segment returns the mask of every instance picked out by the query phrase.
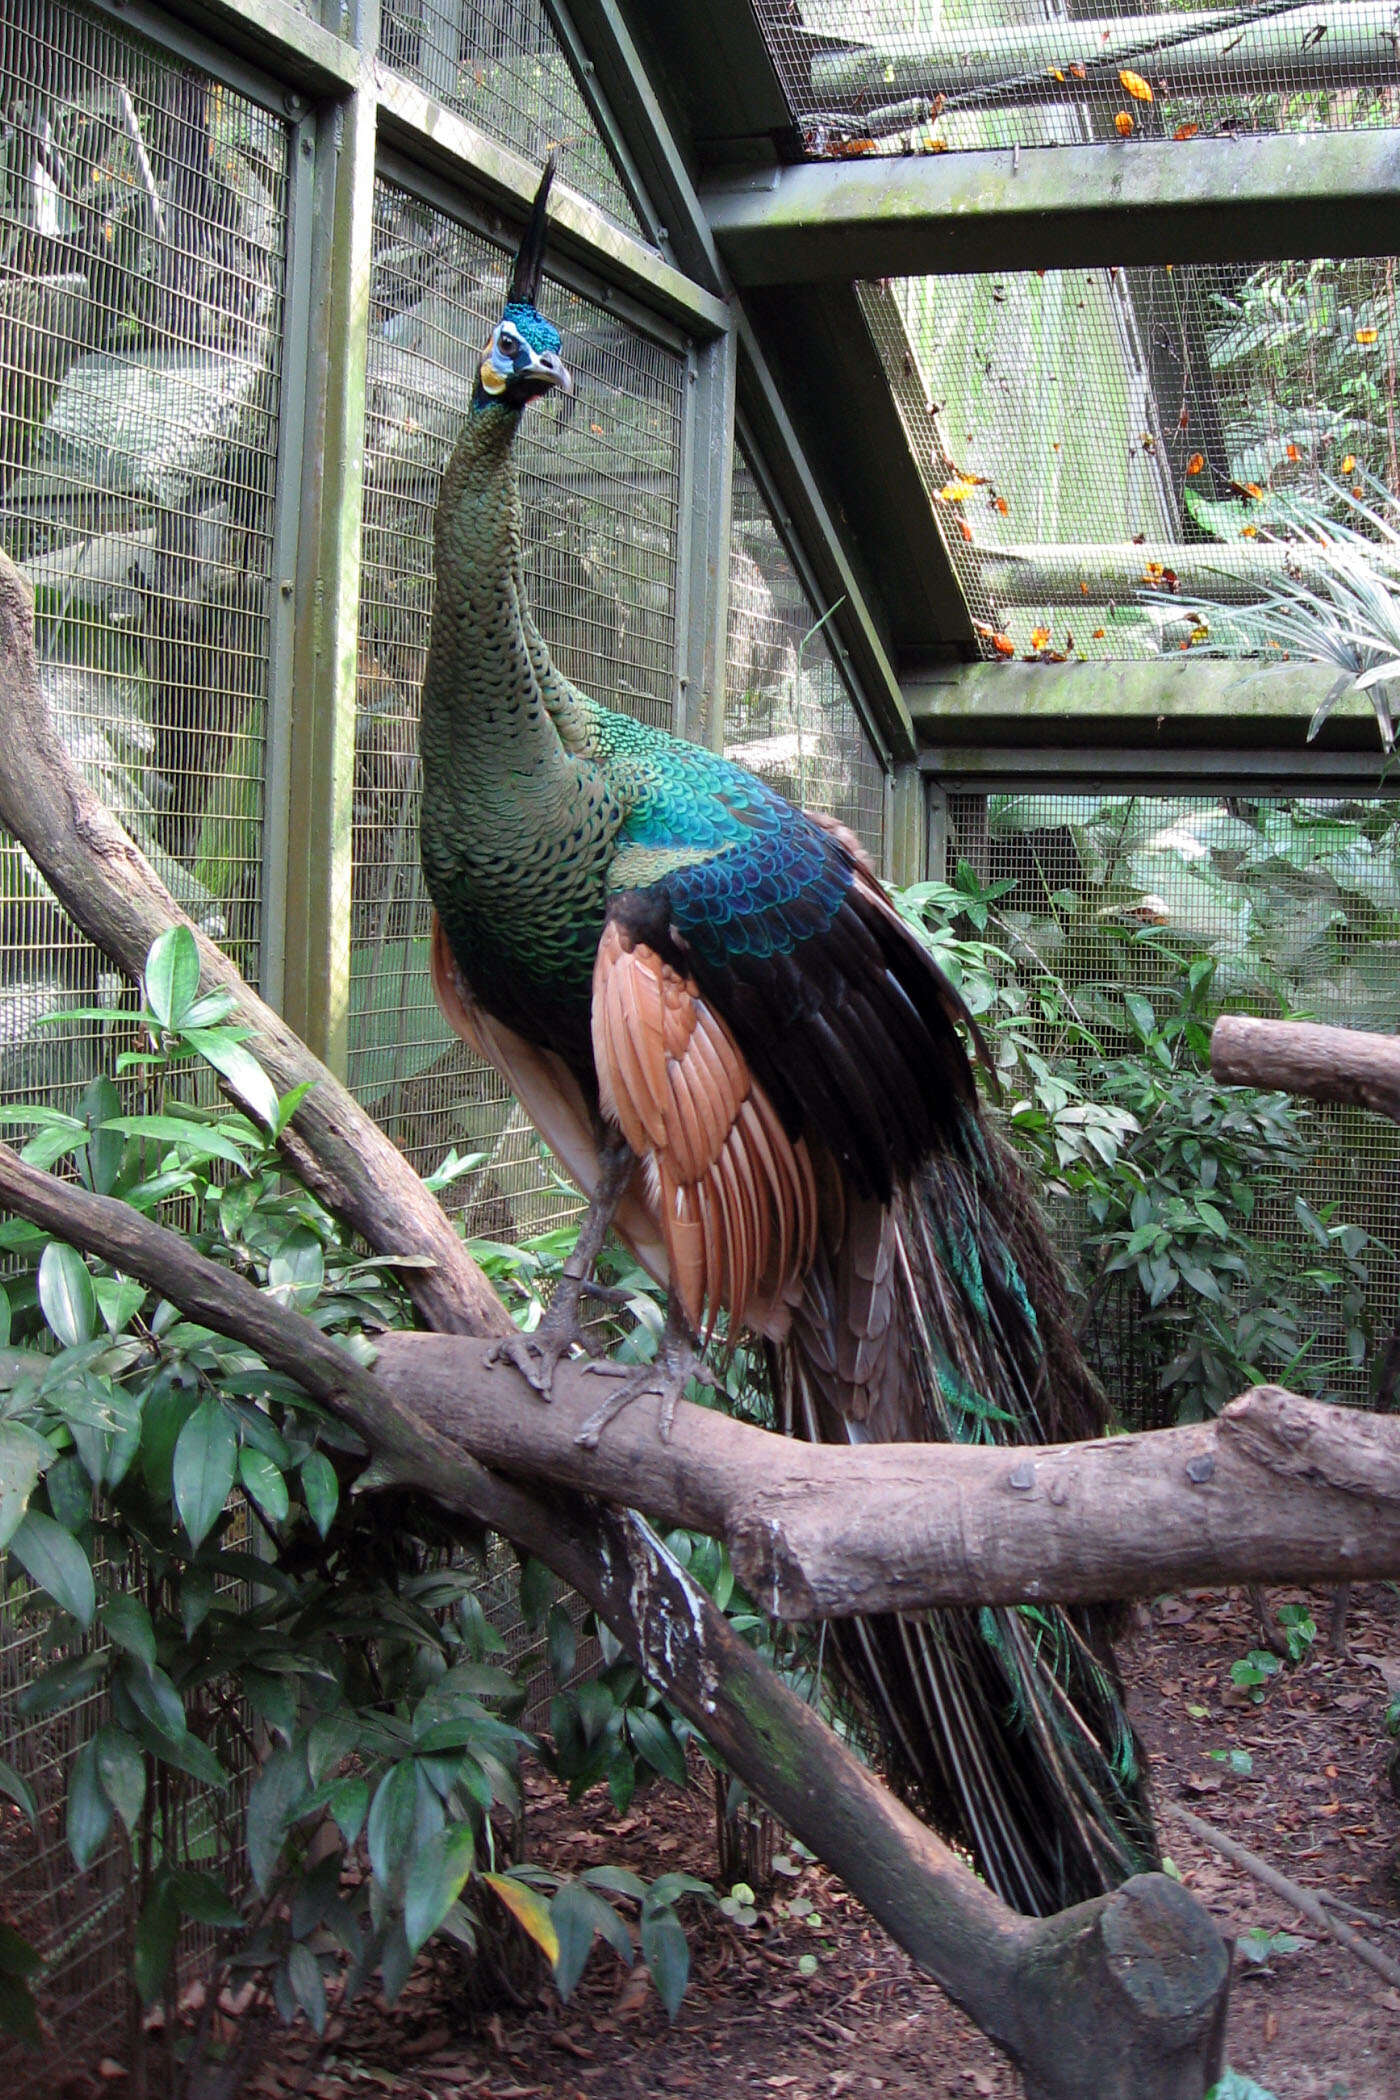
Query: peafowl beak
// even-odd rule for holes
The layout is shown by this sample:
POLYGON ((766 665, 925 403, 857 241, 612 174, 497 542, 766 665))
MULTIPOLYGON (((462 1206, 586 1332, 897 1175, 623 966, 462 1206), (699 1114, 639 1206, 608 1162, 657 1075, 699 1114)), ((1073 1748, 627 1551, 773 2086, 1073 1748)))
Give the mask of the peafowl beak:
POLYGON ((540 392, 553 389, 567 397, 572 397, 574 392, 572 376, 560 357, 554 352, 534 352, 523 370, 518 367, 514 376, 515 386, 519 391, 540 392))

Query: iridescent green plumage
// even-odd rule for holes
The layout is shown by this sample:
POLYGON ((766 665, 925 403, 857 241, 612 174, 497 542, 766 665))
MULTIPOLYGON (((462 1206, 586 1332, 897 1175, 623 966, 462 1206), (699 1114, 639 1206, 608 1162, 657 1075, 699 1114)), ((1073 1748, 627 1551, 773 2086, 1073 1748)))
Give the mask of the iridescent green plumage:
MULTIPOLYGON (((957 1028, 961 1003, 855 861, 848 843, 727 761, 601 706, 561 677, 530 618, 522 584, 520 499, 509 452, 525 399, 560 380, 554 332, 517 296, 487 350, 476 402, 444 478, 436 523, 437 597, 423 695, 423 869, 462 983, 484 1013, 563 1062, 594 1115, 600 1102, 591 1021, 599 941, 611 926, 720 1018, 789 1138, 813 1158, 823 1221, 799 1287, 766 1315, 775 1389, 790 1429, 821 1440, 978 1440, 1010 1443, 1095 1433, 1103 1413, 1073 1338, 1059 1272, 1018 1166, 983 1120, 957 1028)), ((1040 1607, 857 1621, 832 1633, 848 1681, 877 1724, 893 1781, 969 1845, 1009 1901, 1041 1910, 1096 1892, 1156 1858, 1136 1757, 1102 1630, 1093 1615, 1040 1607)), ((736 1231, 759 1229, 737 1209, 724 1215, 736 1231)))

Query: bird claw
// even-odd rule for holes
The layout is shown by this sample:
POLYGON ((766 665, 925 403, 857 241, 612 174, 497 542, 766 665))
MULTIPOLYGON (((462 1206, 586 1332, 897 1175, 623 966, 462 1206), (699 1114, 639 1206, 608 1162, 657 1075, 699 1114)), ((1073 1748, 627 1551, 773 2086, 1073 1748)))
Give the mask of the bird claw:
POLYGON ((720 1382, 688 1339, 664 1341, 657 1361, 632 1369, 603 1358, 584 1365, 584 1372, 621 1377, 624 1381, 586 1420, 573 1441, 587 1451, 597 1447, 602 1430, 635 1400, 653 1393, 659 1397, 658 1432, 662 1443, 669 1441, 676 1408, 691 1378, 718 1391, 720 1382))
POLYGON ((553 1386, 559 1363, 568 1356, 580 1339, 575 1327, 566 1332, 562 1326, 550 1333, 547 1318, 534 1333, 518 1332, 504 1338, 491 1349, 486 1360, 489 1364, 510 1363, 543 1400, 553 1400, 553 1386))

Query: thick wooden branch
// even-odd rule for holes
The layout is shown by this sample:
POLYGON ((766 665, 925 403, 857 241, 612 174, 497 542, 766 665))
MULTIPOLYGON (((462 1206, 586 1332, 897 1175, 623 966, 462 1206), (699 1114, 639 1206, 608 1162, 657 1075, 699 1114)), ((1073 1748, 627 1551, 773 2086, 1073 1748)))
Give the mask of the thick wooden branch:
MULTIPOLYGON (((1017 1917, 890 1793, 747 1646, 636 1515, 605 1509, 581 1495, 533 1494, 485 1472, 310 1327, 223 1271, 143 1269, 132 1234, 136 1213, 27 1169, 9 1155, 0 1201, 153 1283, 194 1316, 258 1349, 357 1426, 390 1475, 420 1484, 448 1511, 499 1527, 573 1586, 760 1799, 828 1864, 1024 2073, 1029 2100, 1081 2100, 1087 2076, 1099 2100, 1197 2100, 1221 2067, 1229 1968, 1227 1950, 1203 1909, 1165 1876, 1140 1876, 1112 1895, 1040 1922, 1017 1917)), ((29 593, 0 553, 0 818, 11 825, 79 926, 134 975, 154 936, 183 915, 130 841, 78 777, 47 719, 35 663, 29 593)), ((429 1324, 454 1333, 500 1334, 509 1318, 431 1197, 393 1146, 211 945, 201 939, 202 983, 227 986, 264 1065, 282 1091, 309 1077, 316 1087, 296 1118, 290 1156, 304 1179, 380 1253, 431 1254, 434 1270, 410 1272, 410 1287, 429 1324)), ((164 1235, 196 1266, 202 1260, 177 1236, 164 1235)))
POLYGON ((481 1348, 449 1337, 392 1334, 382 1341, 376 1370, 399 1399, 496 1469, 574 1487, 641 1510, 664 1527, 682 1525, 724 1537, 749 1591, 775 1616, 798 1620, 957 1604, 1098 1600, 1208 1584, 1377 1578, 1400 1576, 1400 1419, 1333 1408, 1275 1387, 1256 1387, 1230 1403, 1218 1420, 1182 1428, 1027 1451, 944 1445, 817 1447, 783 1441, 705 1408, 682 1405, 668 1445, 657 1437, 655 1403, 636 1403, 609 1430, 596 1451, 582 1452, 573 1440, 597 1398, 597 1384, 576 1371, 561 1378, 553 1406, 521 1405, 509 1386, 486 1371, 481 1348))
POLYGON ((1224 1083, 1282 1090, 1320 1101, 1361 1106, 1400 1122, 1400 1041, 1387 1036, 1331 1026, 1284 1022, 1240 1016, 1224 1016, 1215 1023, 1211 1040, 1211 1066, 1215 1077, 1224 1083))

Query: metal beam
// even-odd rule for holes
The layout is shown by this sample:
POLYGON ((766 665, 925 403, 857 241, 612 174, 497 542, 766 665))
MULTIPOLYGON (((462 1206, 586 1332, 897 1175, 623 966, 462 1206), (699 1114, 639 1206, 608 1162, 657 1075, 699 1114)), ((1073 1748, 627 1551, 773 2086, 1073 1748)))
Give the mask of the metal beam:
POLYGON ((1367 87, 1397 76, 1394 20, 1350 0, 1259 6, 1252 21, 1238 5, 1207 13, 1107 14, 1106 18, 942 27, 920 50, 907 32, 881 46, 812 49, 803 86, 815 108, 870 110, 916 96, 940 99, 949 110, 1004 105, 1011 102, 1082 104, 1087 96, 1109 93, 1120 103, 1119 69, 1136 66, 1165 94, 1253 95, 1270 89, 1299 95, 1328 88, 1367 87))
POLYGON ((679 628, 681 637, 676 733, 718 748, 723 744, 731 543, 737 351, 733 334, 717 338, 687 359, 686 447, 682 486, 679 628))
POLYGON ((1330 751, 1366 752, 1378 778, 1383 764, 1374 712, 1364 694, 1344 698, 1311 748, 1306 735, 1314 714, 1338 677, 1335 665, 1210 659, 1189 652, 1174 658, 1135 662, 1101 661, 1062 665, 978 663, 930 670, 905 678, 905 697, 922 746, 947 754, 957 749, 983 762, 989 752, 1042 747, 1078 753, 1079 763, 1092 771, 1114 751, 1286 750, 1320 765, 1330 751))
POLYGON ((1400 130, 1378 130, 1182 141, 1118 141, 1060 148, 1006 149, 814 164, 735 173, 705 183, 701 192, 712 232, 735 285, 744 288, 899 276, 1055 268, 1392 254, 1400 244, 1400 130))

